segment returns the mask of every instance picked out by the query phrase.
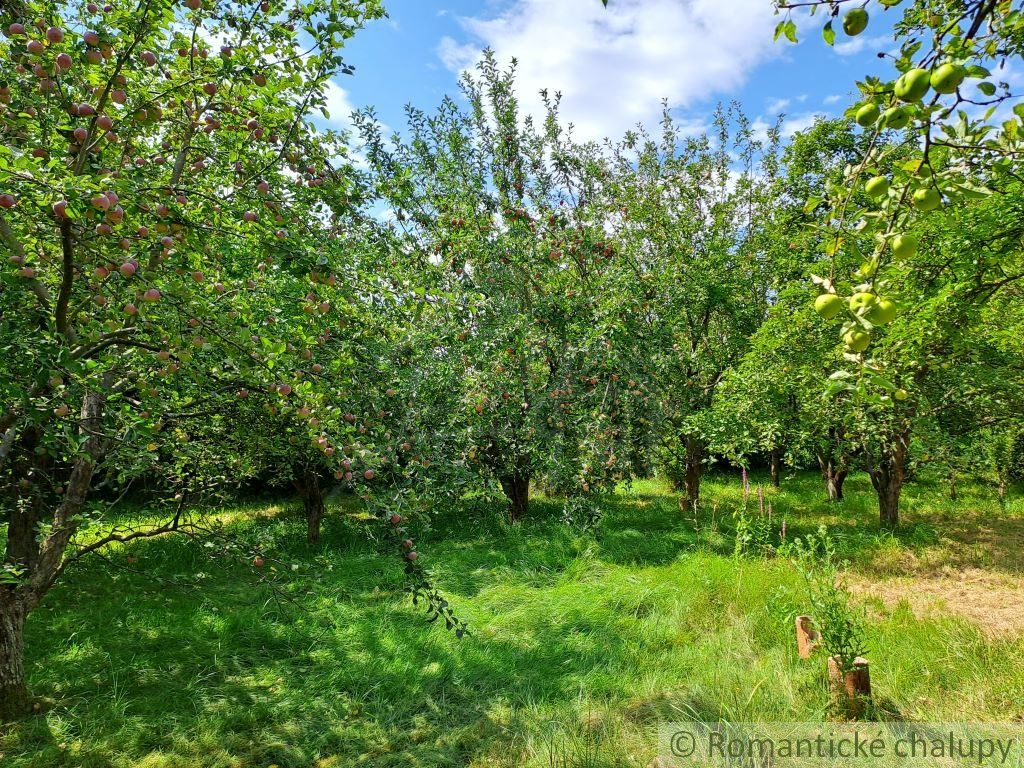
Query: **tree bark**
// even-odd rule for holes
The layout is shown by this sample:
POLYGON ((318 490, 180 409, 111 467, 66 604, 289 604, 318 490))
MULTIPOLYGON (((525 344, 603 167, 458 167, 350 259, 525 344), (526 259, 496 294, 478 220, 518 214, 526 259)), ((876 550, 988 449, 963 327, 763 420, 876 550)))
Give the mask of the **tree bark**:
POLYGON ((776 488, 780 488, 781 454, 781 449, 775 446, 770 453, 770 474, 772 487, 776 488))
POLYGON ((702 464, 704 449, 702 442, 696 436, 686 436, 686 449, 684 483, 685 500, 687 505, 695 509, 699 502, 702 464))
POLYGON ((502 489, 509 500, 509 513, 511 522, 516 523, 527 513, 529 502, 529 487, 530 477, 528 473, 521 471, 517 471, 509 475, 505 475, 499 478, 502 489))
POLYGON ((303 502, 304 514, 307 524, 307 542, 314 545, 319 541, 321 533, 321 525, 325 512, 324 495, 316 472, 306 468, 298 473, 294 484, 303 502))
POLYGON ((837 462, 832 458, 819 452, 817 456, 821 473, 830 502, 838 502, 843 500, 843 485, 848 473, 847 467, 837 462))
POLYGON ((906 479, 906 462, 909 446, 909 430, 897 436, 893 442, 884 452, 878 462, 867 467, 878 498, 881 527, 893 529, 899 526, 899 506, 902 489, 906 479))
POLYGON ((23 630, 26 611, 10 587, 0 587, 0 723, 13 720, 29 714, 31 707, 26 680, 24 657, 24 643, 23 630))
POLYGON ((949 483, 949 499, 953 501, 958 500, 957 476, 955 470, 950 470, 948 477, 949 483))

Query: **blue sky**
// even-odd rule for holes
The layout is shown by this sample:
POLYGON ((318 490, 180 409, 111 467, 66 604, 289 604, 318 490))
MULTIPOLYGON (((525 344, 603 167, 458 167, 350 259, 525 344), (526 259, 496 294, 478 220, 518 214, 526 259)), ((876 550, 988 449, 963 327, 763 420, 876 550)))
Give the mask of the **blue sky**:
POLYGON ((751 118, 767 124, 780 112, 785 113, 784 131, 791 132, 812 123, 815 115, 837 115, 852 98, 856 78, 881 68, 876 52, 892 49, 888 14, 877 13, 865 33, 852 41, 840 32, 835 50, 820 40, 821 17, 800 20, 801 44, 771 41, 775 22, 770 0, 612 0, 606 11, 597 0, 385 0, 390 18, 370 24, 349 43, 344 57, 357 68, 355 76, 340 78, 331 95, 332 124, 343 125, 350 109, 373 105, 385 123, 395 129, 404 125, 403 108, 407 102, 430 111, 445 94, 456 94, 458 73, 473 64, 483 47, 493 47, 503 62, 514 56, 520 60, 520 95, 527 107, 537 103, 536 94, 542 87, 563 92, 563 115, 576 125, 578 138, 617 137, 637 123, 654 125, 665 97, 681 121, 699 131, 718 101, 737 99, 751 118))

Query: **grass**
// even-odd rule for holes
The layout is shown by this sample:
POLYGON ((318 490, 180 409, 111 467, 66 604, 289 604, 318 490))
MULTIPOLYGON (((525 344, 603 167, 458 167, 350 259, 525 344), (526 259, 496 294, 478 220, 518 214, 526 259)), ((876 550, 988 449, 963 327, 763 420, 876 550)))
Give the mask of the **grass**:
MULTIPOLYGON (((596 534, 562 524, 560 500, 538 499, 528 520, 513 528, 504 523, 500 508, 479 504, 439 515, 420 546, 436 580, 473 632, 462 640, 424 621, 405 596, 400 566, 366 537, 366 521, 335 508, 318 547, 305 545, 303 524, 291 514, 253 515, 254 509, 232 510, 230 527, 240 538, 265 548, 281 570, 256 572, 235 554, 181 537, 142 542, 77 568, 30 619, 27 634, 32 690, 56 700, 49 712, 0 731, 0 763, 7 768, 62 766, 117 768, 316 766, 645 766, 654 755, 657 723, 681 719, 800 720, 822 718, 826 704, 822 660, 799 662, 793 638, 793 617, 807 609, 804 586, 789 563, 756 546, 737 558, 733 512, 743 502, 737 477, 717 477, 706 483, 706 505, 697 519, 683 513, 663 487, 647 481, 601 501, 603 516, 596 534)), ((1024 631, 974 620, 940 589, 932 605, 913 601, 923 586, 975 571, 995 580, 990 589, 1019 589, 1024 505, 1018 497, 1003 510, 982 486, 968 486, 957 503, 943 499, 943 488, 923 480, 907 489, 906 526, 897 536, 880 533, 867 479, 851 477, 845 504, 823 504, 820 482, 809 473, 784 480, 783 491, 769 491, 774 521, 761 523, 767 544, 778 543, 778 523, 784 516, 790 537, 826 524, 834 529, 851 578, 869 611, 868 637, 875 695, 889 712, 919 720, 1024 720, 1024 631)))

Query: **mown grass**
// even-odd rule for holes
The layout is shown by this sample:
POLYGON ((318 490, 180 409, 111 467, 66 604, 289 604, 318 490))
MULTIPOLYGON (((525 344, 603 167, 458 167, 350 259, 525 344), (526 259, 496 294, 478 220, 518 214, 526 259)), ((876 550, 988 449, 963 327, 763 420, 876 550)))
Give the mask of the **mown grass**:
MULTIPOLYGON (((253 517, 251 508, 232 515, 232 533, 265 549, 279 571, 256 571, 236 554, 180 536, 139 543, 77 568, 28 622, 31 687, 56 702, 46 713, 0 731, 0 765, 12 768, 55 766, 168 768, 205 766, 644 766, 654 757, 657 722, 682 719, 801 720, 822 718, 827 704, 822 660, 799 662, 793 642, 793 617, 807 609, 804 585, 789 563, 760 547, 735 557, 734 510, 743 503, 738 477, 718 477, 706 483, 706 504, 695 520, 657 483, 640 483, 600 502, 604 514, 596 533, 563 524, 561 500, 538 500, 529 519, 514 528, 505 524, 500 507, 479 504, 441 514, 420 546, 436 581, 472 628, 463 640, 431 624, 408 602, 400 566, 366 536, 367 522, 335 508, 318 547, 305 545, 303 524, 289 514, 253 517)), ((903 718, 931 720, 1024 720, 1024 639, 1018 634, 994 637, 956 614, 916 617, 908 603, 873 600, 868 592, 870 656, 875 693, 885 710, 903 718)), ((782 491, 767 491, 774 512, 766 543, 777 543, 782 518, 790 538, 829 524, 853 572, 881 584, 911 557, 948 568, 970 564, 1020 576, 1013 552, 998 552, 999 530, 1019 530, 1024 508, 1018 497, 1004 510, 983 486, 968 486, 957 503, 943 499, 943 487, 923 481, 907 489, 905 529, 895 536, 878 532, 868 483, 854 476, 842 506, 824 504, 818 479, 809 474, 786 479, 782 491), (995 532, 982 547, 968 536, 975 529, 995 532)), ((746 510, 756 516, 756 497, 749 498, 746 510)))

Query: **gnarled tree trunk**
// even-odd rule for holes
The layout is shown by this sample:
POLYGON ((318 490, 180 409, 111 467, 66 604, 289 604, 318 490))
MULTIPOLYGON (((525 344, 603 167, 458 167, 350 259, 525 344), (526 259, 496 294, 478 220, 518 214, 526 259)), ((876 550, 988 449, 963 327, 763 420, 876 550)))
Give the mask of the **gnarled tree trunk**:
POLYGON ((298 472, 293 483, 303 502, 304 514, 307 524, 307 540, 311 545, 316 543, 320 540, 322 520, 325 514, 324 496, 322 491, 317 473, 307 467, 298 472))
POLYGON ((511 474, 504 475, 499 478, 502 489, 509 501, 509 509, 510 521, 515 524, 527 513, 529 502, 529 490, 530 474, 524 471, 518 470, 511 474))
POLYGON ((0 723, 22 717, 30 711, 30 701, 27 687, 24 658, 24 645, 23 630, 26 610, 10 587, 0 587, 0 723))
POLYGON ((843 500, 843 487, 848 471, 845 465, 836 461, 831 457, 819 452, 817 456, 822 478, 828 495, 829 502, 837 502, 843 500))
MULTIPOLYGON (((89 494, 96 465, 103 453, 105 442, 100 426, 106 399, 103 393, 91 392, 84 397, 80 418, 80 433, 86 436, 82 444, 83 449, 71 464, 62 499, 47 517, 49 532, 41 538, 39 527, 46 509, 37 492, 30 488, 31 497, 17 499, 10 520, 2 561, 26 571, 18 585, 0 585, 0 722, 30 714, 30 705, 25 672, 24 622, 29 612, 38 605, 65 567, 69 544, 78 528, 78 521, 89 494)), ((35 437, 27 432, 20 437, 25 442, 20 446, 31 455, 35 437)))
POLYGON ((684 483, 685 503, 692 508, 696 508, 699 502, 702 464, 704 449, 703 443, 696 436, 686 436, 686 449, 684 483))
POLYGON ((878 461, 868 465, 869 474, 878 499, 881 527, 893 529, 899 526, 899 505, 902 488, 906 479, 906 463, 909 447, 909 429, 897 436, 882 454, 878 461))
POLYGON ((781 458, 782 453, 780 448, 776 447, 770 451, 770 469, 771 485, 776 488, 780 487, 781 458))

